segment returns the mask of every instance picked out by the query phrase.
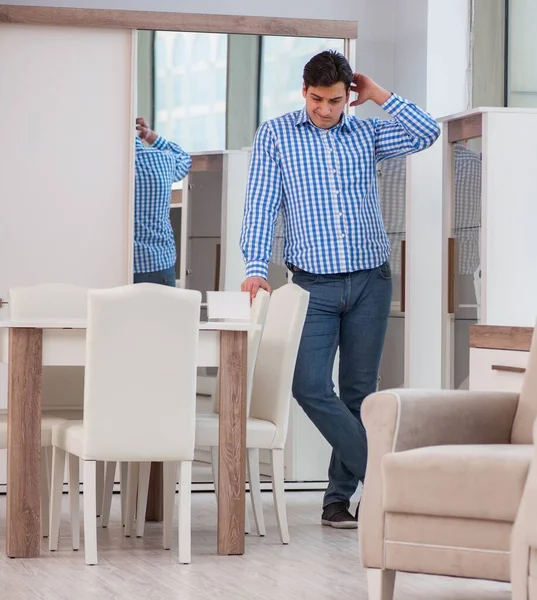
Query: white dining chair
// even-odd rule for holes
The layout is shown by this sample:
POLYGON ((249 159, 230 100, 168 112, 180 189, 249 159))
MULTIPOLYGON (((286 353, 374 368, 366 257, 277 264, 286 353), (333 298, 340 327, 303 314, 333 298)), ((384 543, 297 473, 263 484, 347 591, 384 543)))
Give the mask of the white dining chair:
MULTIPOLYGON (((51 480, 52 446, 51 442, 52 436, 52 430, 54 426, 64 422, 64 419, 56 417, 49 417, 43 416, 41 422, 41 493, 40 497, 41 513, 41 533, 42 537, 48 537, 49 533, 49 515, 51 484, 51 480)), ((7 422, 7 412, 3 411, 0 414, 0 449, 5 450, 8 448, 7 439, 8 438, 7 431, 8 427, 7 422)))
MULTIPOLYGON (((42 487, 43 493, 42 504, 43 508, 42 529, 45 538, 48 534, 48 494, 50 490, 50 478, 52 449, 50 445, 51 426, 66 419, 82 419, 83 385, 83 367, 51 367, 45 366, 43 370, 42 395, 42 487), (58 394, 64 399, 69 398, 69 405, 58 401, 58 394)), ((51 319, 85 319, 87 312, 87 288, 75 285, 62 283, 46 283, 34 285, 9 288, 8 301, 10 319, 16 321, 51 319)), ((101 497, 104 483, 104 465, 100 464, 98 470, 97 486, 101 497)), ((102 509, 98 506, 98 516, 102 509)))
MULTIPOLYGON (((260 329, 248 331, 247 380, 247 415, 250 406, 253 375, 263 329, 270 302, 270 294, 264 290, 260 290, 252 302, 249 311, 250 322, 260 325, 260 329)), ((125 508, 124 512, 127 516, 125 526, 125 534, 128 538, 132 535, 133 509, 137 492, 139 497, 147 499, 150 473, 147 466, 129 465, 125 477, 131 482, 127 484, 127 503, 129 508, 125 508)), ((107 474, 105 486, 103 516, 103 527, 108 526, 112 496, 112 489, 108 470, 116 467, 111 463, 107 468, 107 474)), ((218 448, 210 448, 214 482, 216 495, 218 490, 217 466, 218 462, 218 448)), ((218 376, 216 374, 214 388, 212 395, 212 407, 211 414, 219 415, 218 384, 218 376)), ((136 522, 136 537, 143 537, 146 520, 138 518, 136 522)), ((246 510, 245 515, 245 528, 247 534, 250 529, 248 514, 246 510)), ((259 474, 254 471, 252 475, 254 482, 259 480, 259 474)), ((216 292, 211 296, 207 296, 210 301, 221 293, 216 292)), ((264 523, 257 524, 258 533, 260 527, 264 530, 264 523)), ((197 391, 199 391, 200 377, 197 376, 197 391)), ((121 464, 122 470, 127 468, 127 464, 121 464)), ((139 508, 145 512, 145 505, 139 508)), ((218 312, 219 316, 226 314, 218 312)))
MULTIPOLYGON (((8 296, 10 314, 11 320, 54 319, 85 319, 87 314, 87 287, 63 283, 52 282, 41 284, 10 288, 8 296)), ((76 420, 82 419, 83 405, 84 367, 52 367, 48 366, 43 369, 42 417, 76 420)), ((97 464, 97 517, 101 516, 103 508, 104 481, 105 465, 100 460, 97 464)), ((44 467, 50 474, 51 462, 51 448, 45 447, 44 458, 47 462, 44 467)), ((126 480, 122 487, 126 488, 126 480)))
MULTIPOLYGON (((190 502, 192 462, 194 451, 197 358, 201 294, 196 291, 171 288, 152 284, 139 284, 106 290, 91 290, 88 295, 88 311, 83 421, 67 422, 52 430, 53 468, 49 546, 52 551, 58 549, 63 473, 66 455, 79 457, 83 461, 84 483, 84 540, 86 564, 98 564, 95 481, 97 461, 104 461, 148 464, 153 461, 165 463, 166 477, 175 479, 175 471, 179 462, 179 562, 187 563, 191 561, 190 502)), ((78 508, 78 478, 74 477, 75 486, 70 487, 73 550, 79 546, 78 508)), ((70 458, 75 471, 79 462, 70 458)), ((165 522, 165 532, 172 523, 165 522)))
MULTIPOLYGON (((246 445, 248 452, 250 490, 256 523, 261 526, 260 535, 264 534, 264 527, 259 476, 259 450, 266 449, 271 453, 273 494, 281 541, 285 544, 289 543, 289 537, 284 495, 284 447, 287 434, 294 370, 309 300, 309 293, 294 284, 288 284, 274 291, 271 298, 256 361, 251 391, 251 403, 246 425, 246 445)), ((218 447, 218 414, 197 414, 196 423, 196 445, 209 446, 214 449, 218 447)), ((213 459, 213 467, 216 472, 217 461, 213 459)), ((215 481, 219 477, 215 472, 215 481)))
MULTIPOLYGON (((260 289, 251 303, 250 318, 252 322, 260 326, 260 329, 248 332, 247 384, 247 402, 246 415, 249 416, 250 411, 254 373, 263 331, 269 309, 270 295, 267 291, 260 289)), ((260 536, 265 536, 265 528, 262 511, 254 504, 258 498, 252 490, 259 488, 259 498, 260 500, 260 492, 259 453, 254 449, 247 449, 247 474, 250 490, 250 497, 257 531, 260 536)), ((218 494, 218 446, 210 446, 210 457, 216 498, 218 494)), ((217 374, 215 387, 212 396, 212 410, 210 414, 219 415, 219 380, 217 374)), ((245 533, 250 533, 250 523, 247 507, 245 513, 245 533)), ((202 445, 196 444, 197 448, 202 445)), ((199 388, 199 377, 198 379, 198 390, 199 388)))

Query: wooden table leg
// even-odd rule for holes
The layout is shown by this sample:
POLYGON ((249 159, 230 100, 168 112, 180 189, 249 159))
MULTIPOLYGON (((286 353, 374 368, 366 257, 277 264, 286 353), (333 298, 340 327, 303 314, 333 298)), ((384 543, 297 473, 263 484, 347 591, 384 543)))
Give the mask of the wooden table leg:
POLYGON ((219 419, 219 451, 218 520, 218 554, 223 555, 244 554, 245 544, 245 477, 246 445, 246 380, 247 358, 247 332, 221 331, 220 336, 219 419))
POLYGON ((7 484, 6 554, 10 558, 27 558, 38 557, 40 553, 41 532, 40 517, 41 422, 42 362, 42 329, 14 328, 9 330, 8 426, 7 455, 8 459, 7 484))
POLYGON ((153 462, 151 466, 146 513, 146 521, 163 521, 163 463, 153 462))

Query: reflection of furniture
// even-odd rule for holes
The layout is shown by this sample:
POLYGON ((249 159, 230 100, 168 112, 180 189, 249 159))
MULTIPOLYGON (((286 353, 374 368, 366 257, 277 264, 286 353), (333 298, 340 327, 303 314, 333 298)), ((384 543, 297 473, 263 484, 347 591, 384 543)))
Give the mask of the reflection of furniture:
POLYGON ((537 600, 537 514, 536 510, 537 504, 537 420, 533 428, 534 452, 532 463, 515 523, 513 531, 511 554, 511 575, 513 600, 537 600))
POLYGON ((465 385, 469 374, 468 355, 470 328, 473 324, 532 327, 537 313, 537 279, 527 275, 534 272, 534 258, 537 253, 537 238, 534 225, 537 220, 537 205, 534 200, 537 189, 537 150, 530 140, 537 136, 537 111, 512 108, 483 108, 469 111, 443 118, 443 148, 444 264, 443 290, 444 336, 438 342, 447 352, 443 379, 446 387, 458 387, 465 385))
MULTIPOLYGON (((11 557, 31 557, 39 555, 39 533, 40 523, 39 500, 39 450, 41 394, 40 382, 43 365, 64 365, 83 366, 85 362, 85 320, 41 320, 33 322, 0 321, 0 362, 7 363, 11 384, 9 392, 10 412, 8 418, 10 433, 7 497, 7 554, 11 557), (24 470, 16 468, 21 462, 26 465, 24 470)), ((220 367, 220 486, 223 491, 219 494, 218 548, 219 554, 243 554, 244 548, 245 447, 243 433, 245 425, 246 399, 246 333, 256 326, 243 323, 199 323, 198 367, 220 367)))
MULTIPOLYGON (((57 550, 60 526, 61 504, 66 453, 69 458, 70 472, 69 488, 73 550, 79 550, 79 459, 83 460, 84 500, 84 536, 86 564, 97 564, 96 467, 98 461, 142 462, 149 484, 150 461, 163 461, 173 480, 179 463, 180 482, 179 497, 179 562, 188 564, 191 559, 190 537, 191 519, 190 508, 191 472, 194 453, 195 413, 198 334, 201 294, 195 291, 178 290, 149 284, 89 291, 83 421, 67 421, 55 427, 52 435, 53 461, 50 549, 57 550), (151 398, 151 411, 146 405, 151 398)), ((147 486, 144 494, 139 494, 138 514, 144 520, 147 497, 147 486)), ((165 535, 165 548, 170 549, 169 540, 165 535)), ((170 512, 165 510, 165 518, 170 519, 170 512)), ((171 521, 163 526, 171 528, 171 521)))
MULTIPOLYGON (((309 300, 309 293, 298 286, 292 284, 283 286, 274 292, 270 301, 253 376, 250 413, 246 423, 246 446, 248 450, 250 489, 257 528, 260 535, 265 535, 259 480, 259 449, 270 451, 271 457, 273 494, 281 541, 285 544, 289 542, 284 496, 284 446, 286 441, 290 406, 292 394, 291 388, 296 360, 309 300)), ((196 433, 196 444, 214 447, 218 444, 218 422, 216 414, 197 416, 196 433)))
POLYGON ((532 454, 531 431, 537 412, 537 336, 533 343, 521 394, 502 392, 395 390, 373 394, 363 403, 362 416, 369 440, 368 464, 359 523, 360 541, 363 565, 369 569, 370 600, 392 600, 395 571, 403 571, 508 581, 511 533, 524 487, 532 454))
POLYGON ((244 278, 244 263, 238 242, 242 220, 248 170, 248 154, 240 150, 208 153, 192 153, 192 170, 182 182, 182 193, 172 197, 170 216, 175 236, 178 256, 176 271, 180 286, 201 291, 205 302, 205 291, 216 289, 238 291, 244 278))

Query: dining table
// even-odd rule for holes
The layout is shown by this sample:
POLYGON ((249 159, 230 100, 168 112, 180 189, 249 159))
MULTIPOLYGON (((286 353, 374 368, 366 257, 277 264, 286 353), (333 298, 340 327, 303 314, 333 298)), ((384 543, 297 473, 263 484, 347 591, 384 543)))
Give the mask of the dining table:
MULTIPOLYGON (((0 362, 8 364, 8 405, 6 547, 7 556, 14 558, 34 558, 40 555, 41 537, 40 490, 41 482, 41 406, 43 366, 85 366, 87 321, 78 319, 37 319, 33 320, 0 320, 0 362)), ((218 555, 242 555, 245 550, 245 472, 246 450, 246 381, 248 332, 261 327, 247 320, 223 320, 199 322, 198 367, 217 367, 219 371, 219 429, 217 551, 218 555)))

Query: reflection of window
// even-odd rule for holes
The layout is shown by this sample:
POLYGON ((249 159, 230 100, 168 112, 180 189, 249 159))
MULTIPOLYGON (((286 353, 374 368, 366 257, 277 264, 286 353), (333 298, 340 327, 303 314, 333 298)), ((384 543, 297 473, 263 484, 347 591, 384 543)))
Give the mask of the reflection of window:
POLYGON ((225 150, 226 115, 227 45, 227 35, 221 34, 171 32, 156 32, 154 65, 155 77, 155 130, 165 137, 178 143, 189 152, 219 150, 225 150))
POLYGON ((261 61, 260 122, 300 108, 304 105, 302 94, 302 76, 303 68, 310 58, 322 50, 331 49, 344 53, 344 39, 308 38, 291 38, 271 36, 262 38, 261 61))

